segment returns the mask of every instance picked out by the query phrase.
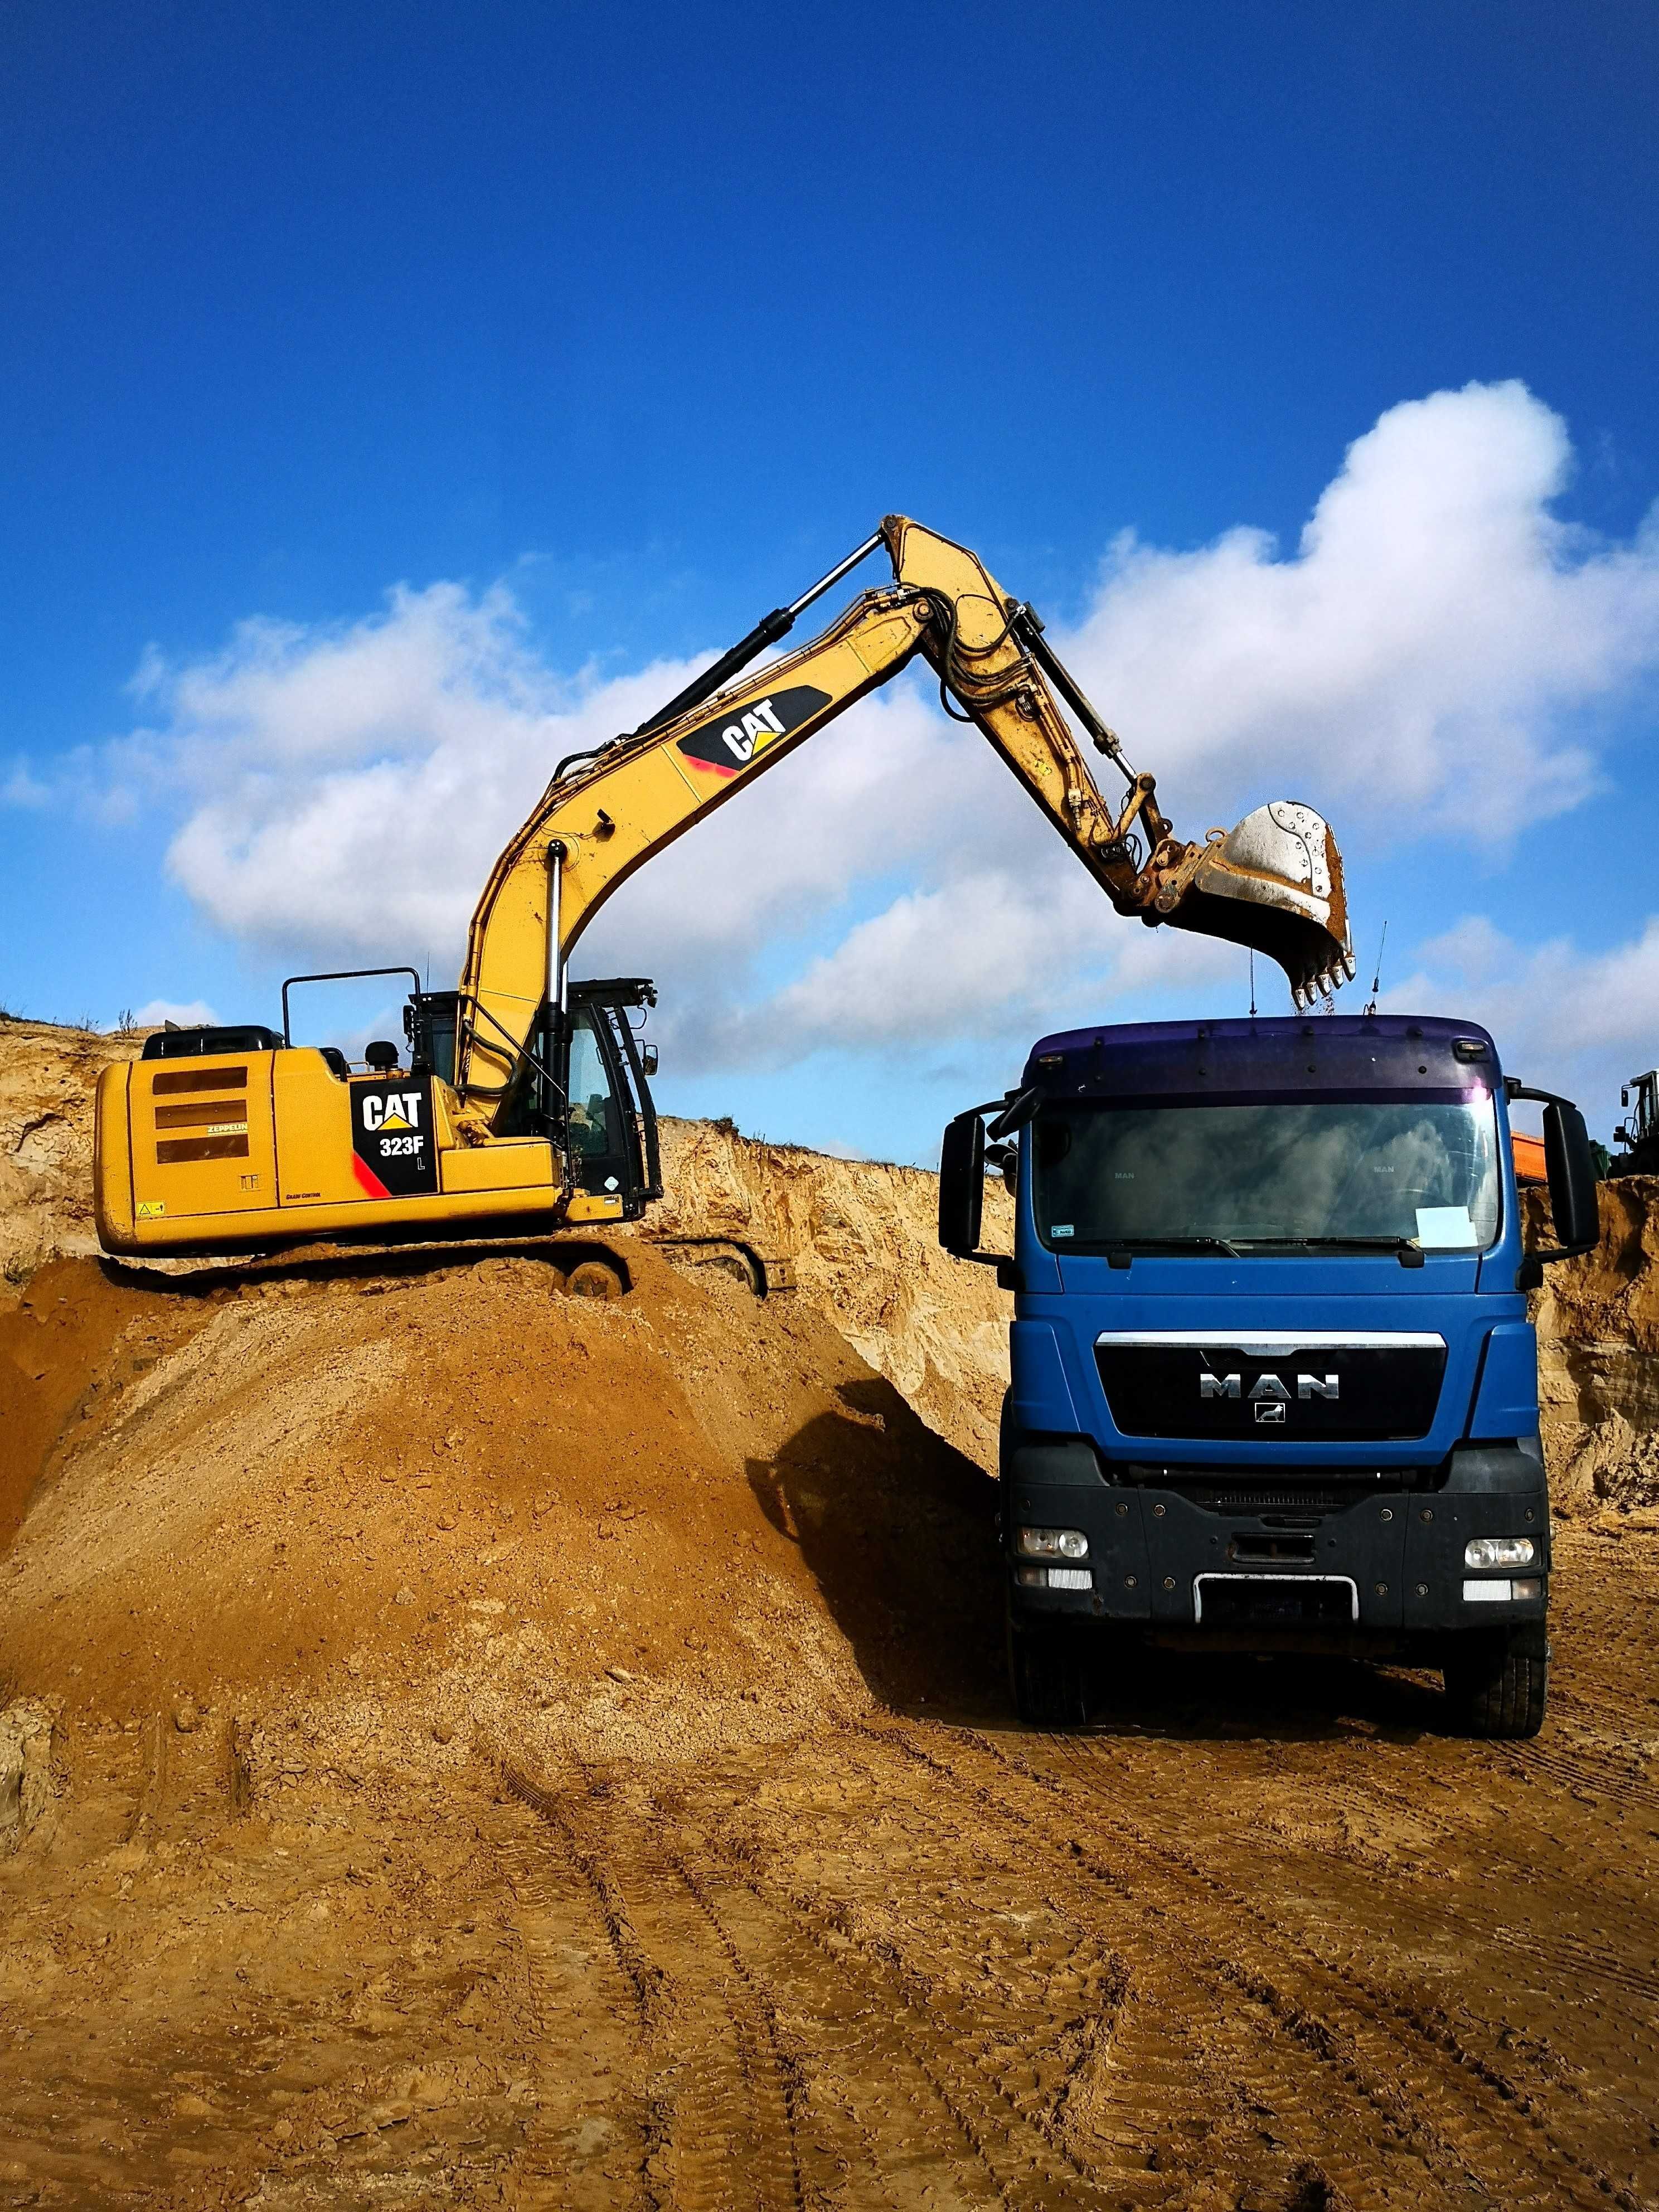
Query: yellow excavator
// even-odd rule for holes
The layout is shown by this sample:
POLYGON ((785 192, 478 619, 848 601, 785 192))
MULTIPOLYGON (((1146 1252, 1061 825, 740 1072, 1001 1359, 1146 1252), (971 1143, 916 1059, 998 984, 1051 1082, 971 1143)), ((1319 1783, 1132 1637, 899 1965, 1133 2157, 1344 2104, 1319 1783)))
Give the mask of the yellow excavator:
POLYGON ((392 1242, 636 1219, 661 1190, 649 1079, 656 1062, 629 1018, 656 998, 643 978, 571 981, 568 956, 598 908, 639 866, 921 654, 937 676, 945 710, 977 725, 1121 914, 1261 950, 1284 968, 1298 1007, 1328 995, 1353 974, 1340 856, 1322 817, 1301 802, 1274 802, 1195 843, 1181 841, 1157 804, 1155 777, 1139 772, 1055 654, 1032 608, 1006 594, 973 554, 902 516, 888 516, 872 536, 790 605, 780 607, 638 730, 560 763, 542 799, 497 859, 474 914, 459 989, 428 992, 414 969, 342 971, 283 984, 282 1032, 258 1025, 167 1029, 149 1037, 140 1060, 104 1070, 96 1098, 95 1214, 106 1252, 165 1255, 259 1250, 319 1239, 392 1242), (294 985, 364 975, 409 974, 406 1066, 393 1043, 373 1042, 357 1067, 334 1048, 293 1046, 289 994, 294 985), (744 676, 811 604, 880 548, 890 556, 894 582, 861 593, 812 643, 744 676), (1124 782, 1116 807, 1097 787, 1065 709, 1124 782))

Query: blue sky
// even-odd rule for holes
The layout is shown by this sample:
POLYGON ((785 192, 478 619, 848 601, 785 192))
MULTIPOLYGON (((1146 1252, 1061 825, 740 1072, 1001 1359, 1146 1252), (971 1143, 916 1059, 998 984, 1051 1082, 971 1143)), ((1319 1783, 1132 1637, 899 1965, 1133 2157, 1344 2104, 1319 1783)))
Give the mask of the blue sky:
MULTIPOLYGON (((483 864, 549 770, 562 727, 617 727, 898 508, 966 541, 1045 612, 1189 833, 1285 791, 1325 807, 1349 856, 1359 955, 1389 917, 1392 988, 1492 1020, 1512 1062, 1577 1086, 1604 1132, 1619 1077, 1659 1057, 1653 723, 1659 658, 1658 17, 1599 5, 939 7, 823 13, 744 7, 11 5, 0 28, 1 385, 0 683, 0 1000, 65 1018, 163 1003, 269 1019, 284 972, 384 957, 450 969, 483 864)), ((1129 933, 915 686, 859 711, 628 888, 583 951, 662 975, 663 1103, 810 1141, 925 1158, 945 1111, 1008 1080, 1037 1028, 1085 1019, 1243 1008, 1242 960, 1129 933)))

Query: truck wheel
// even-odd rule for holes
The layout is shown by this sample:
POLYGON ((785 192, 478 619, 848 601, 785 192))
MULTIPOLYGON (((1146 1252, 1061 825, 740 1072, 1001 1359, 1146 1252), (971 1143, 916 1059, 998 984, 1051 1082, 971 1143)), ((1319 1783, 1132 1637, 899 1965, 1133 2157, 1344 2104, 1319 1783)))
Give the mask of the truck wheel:
POLYGON ((1007 1626, 1007 1650, 1011 1688, 1018 1716, 1024 1725, 1048 1730, 1085 1726, 1091 1717, 1087 1673, 1079 1638, 1060 1626, 1018 1626, 1010 1617, 1007 1626))
POLYGON ((1458 1639, 1457 1648, 1445 1655, 1443 1671, 1449 1708, 1455 1724, 1462 1734, 1481 1738, 1526 1738, 1537 1735, 1545 1717, 1547 1691, 1548 1646, 1541 1629, 1533 1626, 1492 1635, 1472 1633, 1458 1639))

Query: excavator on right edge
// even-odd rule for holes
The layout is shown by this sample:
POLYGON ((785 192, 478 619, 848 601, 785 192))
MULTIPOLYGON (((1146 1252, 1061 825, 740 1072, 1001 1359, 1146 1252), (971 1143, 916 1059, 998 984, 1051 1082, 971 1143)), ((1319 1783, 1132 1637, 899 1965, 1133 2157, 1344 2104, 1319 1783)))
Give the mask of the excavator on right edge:
POLYGON ((1659 1069, 1632 1076, 1620 1091, 1620 1103, 1629 1117, 1613 1131, 1620 1150, 1613 1155, 1608 1172, 1613 1176, 1659 1175, 1659 1069))

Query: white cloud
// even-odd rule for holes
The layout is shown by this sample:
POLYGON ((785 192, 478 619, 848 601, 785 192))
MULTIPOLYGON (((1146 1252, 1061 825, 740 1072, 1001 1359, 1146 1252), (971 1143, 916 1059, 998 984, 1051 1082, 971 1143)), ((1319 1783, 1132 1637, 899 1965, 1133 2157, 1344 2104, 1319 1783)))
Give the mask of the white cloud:
POLYGON ((1492 1032, 1506 1069, 1539 1087, 1559 1089, 1582 1103, 1593 1132, 1604 1131, 1614 1116, 1617 1087, 1633 1073, 1659 1061, 1659 918, 1657 914, 1634 937, 1601 951, 1583 951, 1566 936, 1526 946, 1509 938, 1484 916, 1469 916, 1419 949, 1419 970, 1382 998, 1387 1007, 1473 1018, 1492 1032))
POLYGON ((1262 532, 1238 529, 1196 553, 1163 551, 1126 536, 1113 550, 1094 605, 1068 648, 1132 754, 1150 757, 1176 793, 1256 793, 1284 784, 1326 807, 1393 818, 1395 836, 1491 839, 1579 804, 1595 787, 1598 768, 1574 725, 1659 669, 1659 532, 1650 526, 1629 546, 1599 544, 1554 519, 1548 506, 1570 472, 1566 425, 1518 382, 1439 392, 1391 409, 1352 446, 1287 560, 1262 532))
MULTIPOLYGON (((1352 446, 1288 559, 1261 532, 1240 529, 1194 552, 1165 551, 1127 537, 1111 552, 1085 619, 1059 643, 1189 836, 1275 795, 1306 796, 1330 813, 1340 838, 1488 841, 1583 801, 1601 775, 1585 730, 1659 669, 1659 531, 1612 546, 1567 529, 1550 512, 1571 462, 1565 426, 1518 383, 1443 392, 1393 409, 1352 446)), ((630 881, 591 931, 578 969, 658 975, 677 1069, 781 1063, 817 1048, 905 1050, 1103 1014, 1137 992, 1210 986, 1242 970, 1237 951, 1119 921, 975 733, 944 721, 920 682, 905 678, 780 766, 630 881)), ((150 722, 104 756, 104 807, 167 805, 180 817, 167 865, 191 900, 226 934, 291 956, 454 966, 487 868, 562 757, 634 726, 685 681, 691 664, 659 664, 623 678, 554 672, 533 652, 511 593, 443 584, 393 592, 379 614, 325 632, 250 622, 213 659, 175 665, 152 652, 134 682, 150 722)))
POLYGON ((1158 988, 1183 988, 1240 975, 1242 957, 1236 949, 1189 935, 1125 927, 1079 869, 979 870, 932 889, 903 893, 879 913, 852 927, 832 951, 811 958, 802 973, 757 1006, 732 1009, 709 1037, 697 1038, 703 1022, 692 1024, 692 1041, 710 1060, 785 1064, 830 1042, 845 1049, 876 1049, 890 1060, 932 1049, 943 1039, 1025 1042, 1042 1030, 1085 1019, 1105 1002, 1158 988))

